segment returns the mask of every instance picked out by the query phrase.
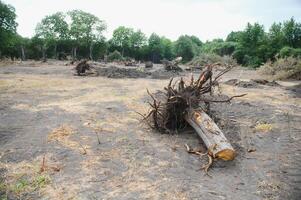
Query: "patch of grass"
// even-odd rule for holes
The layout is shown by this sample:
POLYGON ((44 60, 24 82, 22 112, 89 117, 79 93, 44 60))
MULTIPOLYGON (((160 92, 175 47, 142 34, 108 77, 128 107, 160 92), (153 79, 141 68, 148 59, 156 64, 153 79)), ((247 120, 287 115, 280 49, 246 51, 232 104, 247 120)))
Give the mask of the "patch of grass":
POLYGON ((28 188, 30 184, 29 184, 28 180, 22 178, 18 180, 17 181, 17 182, 10 187, 10 189, 13 193, 18 194, 20 194, 26 191, 28 188))
POLYGON ((5 183, 4 182, 0 182, 0 200, 7 200, 7 195, 6 194, 7 188, 5 183))
POLYGON ((33 194, 38 193, 40 196, 40 191, 52 182, 47 171, 43 172, 40 171, 41 167, 41 157, 39 157, 34 161, 29 163, 24 161, 6 166, 7 170, 5 181, 0 182, 0 200, 7 198, 7 196, 13 199, 21 199, 25 198, 29 194, 33 194))
POLYGON ((21 178, 15 182, 10 184, 10 185, 8 188, 9 192, 10 192, 19 196, 25 193, 30 193, 45 187, 46 185, 50 183, 50 177, 47 175, 37 175, 36 177, 26 178, 21 178))
POLYGON ((1 192, 6 190, 6 184, 2 182, 0 184, 0 194, 1 192))
POLYGON ((51 179, 50 178, 48 175, 40 175, 36 177, 35 178, 32 182, 32 186, 37 189, 38 187, 38 189, 43 188, 48 184, 49 184, 51 179))
POLYGON ((266 133, 271 131, 272 129, 272 125, 267 123, 261 123, 263 124, 258 124, 255 126, 255 130, 258 132, 262 132, 266 133))

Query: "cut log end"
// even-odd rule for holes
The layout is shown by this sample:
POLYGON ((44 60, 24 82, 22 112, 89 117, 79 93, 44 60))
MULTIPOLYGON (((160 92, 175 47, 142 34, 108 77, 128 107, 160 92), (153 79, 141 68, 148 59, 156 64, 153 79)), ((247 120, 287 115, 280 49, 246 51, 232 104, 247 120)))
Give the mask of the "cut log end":
POLYGON ((225 149, 221 151, 220 151, 217 153, 215 155, 216 158, 221 159, 227 161, 235 160, 234 159, 236 155, 236 152, 232 149, 225 149))
POLYGON ((191 125, 202 139, 207 147, 208 149, 209 154, 214 158, 223 159, 221 160, 229 161, 234 159, 236 155, 236 153, 234 149, 227 139, 226 138, 223 133, 210 117, 202 110, 200 109, 190 109, 186 117, 186 121, 191 125))

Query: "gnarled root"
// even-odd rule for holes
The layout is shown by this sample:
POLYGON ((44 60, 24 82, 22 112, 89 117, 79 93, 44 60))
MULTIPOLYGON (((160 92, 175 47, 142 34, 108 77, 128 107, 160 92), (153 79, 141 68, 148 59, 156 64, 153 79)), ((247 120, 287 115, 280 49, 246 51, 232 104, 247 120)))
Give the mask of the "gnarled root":
POLYGON ((204 153, 200 151, 195 151, 186 144, 185 145, 187 152, 192 154, 199 155, 201 159, 204 155, 207 155, 208 159, 208 163, 202 166, 201 169, 205 171, 206 175, 210 176, 211 178, 211 176, 208 172, 209 168, 212 166, 214 159, 210 152, 211 151, 208 151, 204 153))
POLYGON ((208 163, 204 165, 203 165, 201 169, 203 169, 205 171, 206 175, 210 176, 211 178, 211 176, 208 172, 209 168, 212 166, 214 158, 213 160, 213 156, 212 156, 208 153, 207 152, 208 162, 208 163))
POLYGON ((202 153, 204 152, 199 151, 195 151, 192 149, 186 144, 185 145, 187 152, 192 154, 199 155, 201 157, 208 154, 208 152, 202 153))

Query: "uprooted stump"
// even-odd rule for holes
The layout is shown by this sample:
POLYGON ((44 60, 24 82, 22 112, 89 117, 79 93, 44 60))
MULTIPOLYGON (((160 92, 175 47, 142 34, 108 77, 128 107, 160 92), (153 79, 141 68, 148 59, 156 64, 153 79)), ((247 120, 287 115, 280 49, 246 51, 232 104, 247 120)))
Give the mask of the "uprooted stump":
POLYGON ((183 57, 179 57, 171 61, 165 60, 167 59, 161 60, 161 62, 164 66, 165 70, 170 71, 183 71, 182 68, 181 68, 177 65, 181 62, 182 58, 183 57))
POLYGON ((76 71, 78 76, 83 75, 85 74, 87 70, 91 70, 92 67, 90 65, 87 61, 88 60, 84 60, 80 62, 79 62, 75 68, 76 71))
MULTIPOLYGON (((180 131, 189 125, 195 129, 195 130, 204 142, 208 150, 207 154, 209 161, 208 165, 203 167, 207 173, 208 168, 211 166, 213 159, 232 160, 235 158, 235 151, 222 132, 210 117, 210 102, 229 102, 234 98, 243 96, 246 94, 231 97, 226 99, 219 97, 213 95, 213 87, 218 85, 218 79, 232 68, 231 65, 222 71, 213 78, 212 69, 214 65, 209 65, 200 75, 198 79, 195 81, 192 75, 190 82, 185 82, 182 78, 173 84, 173 79, 171 79, 168 85, 160 94, 155 96, 148 91, 147 91, 154 102, 149 102, 151 109, 147 115, 143 116, 150 126, 158 131, 168 133, 180 131), (199 106, 203 104, 204 108, 199 106)), ((186 145, 188 153, 193 153, 199 155, 203 155, 203 153, 193 151, 186 145)))

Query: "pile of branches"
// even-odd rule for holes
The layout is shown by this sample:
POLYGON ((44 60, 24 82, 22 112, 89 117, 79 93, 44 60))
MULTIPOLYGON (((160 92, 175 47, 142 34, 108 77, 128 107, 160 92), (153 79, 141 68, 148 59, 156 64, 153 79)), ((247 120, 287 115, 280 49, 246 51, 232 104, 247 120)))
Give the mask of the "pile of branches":
POLYGON ((124 62, 124 65, 127 66, 132 66, 133 67, 138 66, 138 62, 136 62, 136 61, 132 59, 133 60, 128 60, 124 62))
POLYGON ((143 115, 144 118, 148 123, 151 127, 161 132, 170 133, 177 132, 180 130, 185 128, 188 124, 185 119, 187 113, 189 109, 201 108, 210 116, 210 102, 230 102, 233 98, 238 97, 244 96, 246 94, 223 98, 220 96, 213 96, 213 87, 217 86, 219 78, 226 73, 231 70, 232 66, 228 66, 220 72, 213 78, 212 68, 216 65, 214 64, 207 66, 205 70, 201 74, 196 81, 192 75, 190 81, 185 82, 182 77, 179 81, 173 82, 173 79, 171 79, 168 85, 163 89, 165 90, 154 95, 147 91, 149 95, 152 99, 152 102, 149 102, 150 107, 150 111, 145 115, 143 115), (200 106, 204 104, 203 108, 200 106))

